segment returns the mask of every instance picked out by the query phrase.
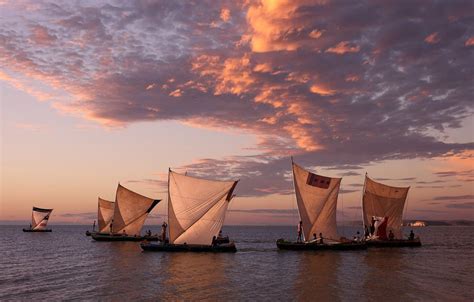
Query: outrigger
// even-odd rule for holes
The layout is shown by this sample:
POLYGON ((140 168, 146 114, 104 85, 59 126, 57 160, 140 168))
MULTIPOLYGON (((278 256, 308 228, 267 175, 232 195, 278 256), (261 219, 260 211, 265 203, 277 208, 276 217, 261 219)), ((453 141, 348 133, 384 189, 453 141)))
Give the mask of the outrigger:
POLYGON ((237 185, 238 181, 226 181, 210 180, 188 176, 174 172, 170 168, 168 176, 168 211, 169 241, 166 237, 166 232, 163 234, 165 238, 159 243, 151 243, 145 242, 141 243, 141 247, 144 251, 165 252, 236 252, 237 250, 234 242, 230 241, 228 237, 221 237, 219 236, 224 220, 227 208, 229 203, 233 197, 232 193, 237 185))
POLYGON ((403 238, 402 232, 403 212, 410 187, 395 187, 386 185, 375 181, 369 178, 366 173, 362 201, 363 216, 366 242, 369 247, 421 247, 421 241, 419 237, 415 237, 412 232, 407 240, 403 238))
POLYGON ((54 209, 47 209, 35 207, 33 207, 32 216, 32 224, 31 222, 29 229, 23 228, 23 232, 52 232, 52 230, 50 229, 46 229, 47 225, 50 215, 53 210, 54 209))
POLYGON ((337 251, 348 250, 365 250, 367 246, 364 241, 358 240, 352 241, 338 235, 337 229, 336 216, 337 201, 340 185, 342 178, 333 178, 315 174, 308 171, 294 163, 292 158, 292 166, 294 185, 298 208, 301 220, 300 222, 298 238, 296 242, 278 239, 276 243, 277 247, 282 250, 292 250, 296 251, 307 250, 333 250, 337 251))

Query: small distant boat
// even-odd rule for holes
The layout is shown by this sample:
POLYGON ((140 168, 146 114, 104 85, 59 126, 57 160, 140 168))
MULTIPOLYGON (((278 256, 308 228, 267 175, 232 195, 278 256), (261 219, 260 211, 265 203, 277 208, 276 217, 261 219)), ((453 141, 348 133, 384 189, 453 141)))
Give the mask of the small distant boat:
POLYGON ((340 185, 342 178, 332 178, 315 174, 308 171, 296 164, 292 161, 292 167, 294 183, 294 187, 305 240, 293 242, 282 239, 277 240, 276 244, 279 249, 299 251, 304 250, 333 250, 337 251, 346 250, 362 250, 367 248, 365 242, 361 241, 352 241, 339 236, 337 231, 336 216, 337 201, 340 185), (317 237, 321 233, 323 238, 317 237))
POLYGON ((402 231, 403 217, 403 213, 408 193, 410 187, 395 187, 386 185, 375 181, 369 178, 366 173, 362 202, 364 225, 366 236, 366 242, 369 247, 417 247, 421 246, 421 240, 413 235, 407 239, 403 238, 402 231), (391 237, 390 232, 393 234, 391 237))
POLYGON ((168 176, 168 210, 169 242, 153 243, 141 243, 141 246, 144 251, 167 252, 236 252, 237 250, 234 242, 230 241, 228 237, 219 237, 219 231, 221 230, 229 203, 233 197, 232 193, 237 185, 238 181, 226 181, 210 180, 188 176, 174 172, 170 168, 168 176))
POLYGON ((158 240, 158 236, 141 236, 140 233, 147 216, 160 200, 156 200, 143 196, 128 189, 119 184, 117 188, 115 203, 105 200, 99 199, 98 217, 99 223, 99 232, 92 232, 91 237, 97 241, 139 241, 144 240, 153 241, 158 240))
POLYGON ((27 228, 23 228, 23 232, 51 232, 52 230, 46 228, 50 215, 53 210, 54 209, 47 209, 35 207, 33 207, 32 216, 32 222, 30 226, 30 228, 26 229, 27 228))

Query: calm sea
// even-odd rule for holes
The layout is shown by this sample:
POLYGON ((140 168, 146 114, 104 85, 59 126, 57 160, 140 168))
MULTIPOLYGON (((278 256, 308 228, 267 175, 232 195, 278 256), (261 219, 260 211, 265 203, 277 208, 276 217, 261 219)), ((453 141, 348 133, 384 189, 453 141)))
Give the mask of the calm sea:
MULTIPOLYGON (((53 226, 53 233, 23 233, 20 226, 0 226, 0 300, 118 300, 122 301, 141 300, 253 300, 352 301, 406 301, 410 300, 474 301, 474 260, 473 255, 474 227, 428 227, 414 229, 422 237, 423 247, 411 249, 372 249, 365 251, 341 252, 304 252, 278 251, 274 241, 280 237, 295 238, 294 227, 225 227, 224 231, 236 241, 239 251, 233 254, 153 253, 143 253, 136 242, 95 242, 84 234, 86 226, 53 226)), ((355 232, 347 228, 342 231, 348 236, 355 232)), ((153 231, 158 233, 158 227, 153 227, 153 231)))

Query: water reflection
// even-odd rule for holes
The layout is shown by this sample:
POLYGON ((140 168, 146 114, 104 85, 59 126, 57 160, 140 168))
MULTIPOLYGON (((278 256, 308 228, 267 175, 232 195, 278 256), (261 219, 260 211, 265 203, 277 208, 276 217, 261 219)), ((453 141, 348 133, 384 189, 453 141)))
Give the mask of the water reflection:
POLYGON ((301 252, 299 256, 299 272, 295 281, 295 296, 301 301, 317 300, 326 301, 339 301, 338 288, 337 268, 340 264, 340 255, 336 252, 301 252))

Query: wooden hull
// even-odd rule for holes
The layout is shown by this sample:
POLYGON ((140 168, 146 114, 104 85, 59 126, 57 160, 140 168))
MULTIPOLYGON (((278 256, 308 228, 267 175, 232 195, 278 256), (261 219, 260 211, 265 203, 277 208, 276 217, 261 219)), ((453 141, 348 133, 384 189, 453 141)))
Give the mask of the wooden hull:
POLYGON ((367 249, 367 245, 363 242, 348 242, 332 244, 307 243, 299 243, 286 241, 280 238, 276 243, 278 248, 282 250, 305 251, 311 250, 314 251, 332 250, 336 251, 359 250, 363 250, 367 249))
POLYGON ((232 242, 228 244, 221 244, 212 246, 210 245, 205 245, 183 244, 165 244, 143 243, 140 245, 143 250, 149 252, 147 251, 158 252, 201 252, 224 253, 235 253, 237 250, 235 244, 232 242))
POLYGON ((52 232, 52 231, 51 229, 41 230, 25 229, 23 229, 23 232, 52 232))
POLYGON ((366 242, 368 247, 372 248, 373 247, 378 248, 376 247, 383 248, 389 248, 410 247, 419 247, 422 245, 420 239, 416 238, 418 239, 410 240, 403 240, 405 239, 399 240, 367 240, 366 242))
POLYGON ((92 233, 91 236, 94 240, 99 241, 110 241, 108 242, 115 241, 135 241, 135 242, 147 240, 148 241, 157 241, 159 240, 157 236, 132 236, 118 235, 116 234, 112 235, 108 234, 92 233))

